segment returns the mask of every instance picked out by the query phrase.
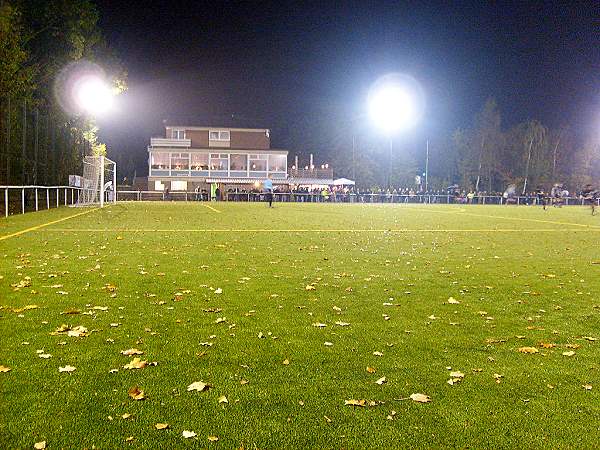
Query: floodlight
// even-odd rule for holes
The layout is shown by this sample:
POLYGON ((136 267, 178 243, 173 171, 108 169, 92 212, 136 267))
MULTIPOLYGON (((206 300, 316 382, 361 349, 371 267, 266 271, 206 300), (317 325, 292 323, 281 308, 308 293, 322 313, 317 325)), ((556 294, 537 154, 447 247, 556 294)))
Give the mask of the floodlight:
POLYGON ((85 75, 75 83, 74 90, 75 101, 81 109, 86 111, 91 114, 101 114, 109 110, 113 102, 113 94, 107 84, 99 77, 95 75, 85 75))
POLYGON ((383 130, 390 135, 396 132, 408 129, 414 126, 419 120, 423 111, 423 98, 422 91, 419 84, 412 78, 405 75, 397 74, 389 74, 379 79, 372 87, 369 93, 368 102, 369 113, 375 125, 383 130))

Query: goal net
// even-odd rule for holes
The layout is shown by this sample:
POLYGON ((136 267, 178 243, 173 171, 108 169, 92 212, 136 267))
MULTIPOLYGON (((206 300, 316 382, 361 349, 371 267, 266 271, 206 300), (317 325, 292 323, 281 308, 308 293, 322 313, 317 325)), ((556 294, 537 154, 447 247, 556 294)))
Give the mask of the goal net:
POLYGON ((116 163, 104 156, 84 156, 82 183, 76 206, 84 206, 98 204, 102 207, 105 202, 116 202, 116 163))

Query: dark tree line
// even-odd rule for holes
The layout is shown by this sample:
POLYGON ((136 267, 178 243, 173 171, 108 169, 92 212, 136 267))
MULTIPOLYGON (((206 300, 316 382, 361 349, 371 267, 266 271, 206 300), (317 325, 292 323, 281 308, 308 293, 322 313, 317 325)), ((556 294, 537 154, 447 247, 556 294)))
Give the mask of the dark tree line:
POLYGON ((99 17, 95 4, 87 0, 16 0, 8 2, 0 0, 0 184, 65 184, 68 175, 81 173, 81 161, 84 154, 105 153, 106 149, 97 139, 96 128, 92 119, 66 111, 59 101, 62 93, 56 83, 63 69, 70 64, 82 61, 100 61, 110 79, 120 88, 124 88, 125 74, 118 60, 107 47, 97 25, 99 17))

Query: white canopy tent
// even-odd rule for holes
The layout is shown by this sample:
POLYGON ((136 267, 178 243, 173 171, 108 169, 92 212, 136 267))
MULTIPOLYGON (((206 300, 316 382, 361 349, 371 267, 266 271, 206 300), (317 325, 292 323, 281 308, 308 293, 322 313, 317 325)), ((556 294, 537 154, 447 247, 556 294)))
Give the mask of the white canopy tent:
POLYGON ((348 178, 340 178, 333 181, 333 183, 334 186, 353 186, 355 185, 355 181, 347 179, 348 178))

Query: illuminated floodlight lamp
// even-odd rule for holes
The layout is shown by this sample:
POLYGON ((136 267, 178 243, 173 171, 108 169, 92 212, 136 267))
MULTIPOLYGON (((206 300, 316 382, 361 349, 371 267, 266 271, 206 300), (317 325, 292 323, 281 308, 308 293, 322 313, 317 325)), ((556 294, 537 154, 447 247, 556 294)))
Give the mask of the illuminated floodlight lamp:
POLYGON ((113 103, 114 96, 112 90, 103 79, 96 75, 83 75, 74 85, 73 91, 74 99, 79 108, 93 115, 102 114, 110 110, 113 103))
POLYGON ((371 87, 368 98, 368 108, 370 116, 375 125, 389 135, 412 128, 421 118, 423 110, 423 98, 422 91, 418 83, 413 78, 399 74, 390 74, 381 78, 371 87))

